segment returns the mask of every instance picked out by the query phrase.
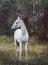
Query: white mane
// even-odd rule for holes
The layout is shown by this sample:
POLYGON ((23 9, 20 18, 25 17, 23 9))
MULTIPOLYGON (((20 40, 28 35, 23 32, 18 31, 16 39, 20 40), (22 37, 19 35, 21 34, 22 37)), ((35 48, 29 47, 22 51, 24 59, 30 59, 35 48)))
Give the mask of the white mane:
POLYGON ((25 35, 27 31, 26 26, 22 19, 20 17, 19 19, 21 23, 21 26, 22 34, 25 35))

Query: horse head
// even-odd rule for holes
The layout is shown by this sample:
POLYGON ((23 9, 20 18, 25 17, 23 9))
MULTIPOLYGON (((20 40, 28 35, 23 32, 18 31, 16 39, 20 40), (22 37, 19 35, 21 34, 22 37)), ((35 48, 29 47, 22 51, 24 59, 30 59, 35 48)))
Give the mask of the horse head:
POLYGON ((20 18, 19 16, 12 26, 11 29, 16 29, 20 28, 21 24, 20 23, 20 18))

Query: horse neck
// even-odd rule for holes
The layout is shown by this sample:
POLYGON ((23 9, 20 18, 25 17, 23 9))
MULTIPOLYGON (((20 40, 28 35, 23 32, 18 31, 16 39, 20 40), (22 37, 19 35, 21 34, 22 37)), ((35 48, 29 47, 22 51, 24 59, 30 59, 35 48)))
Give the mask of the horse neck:
POLYGON ((23 36, 24 35, 27 33, 27 30, 24 22, 22 22, 21 28, 23 36))

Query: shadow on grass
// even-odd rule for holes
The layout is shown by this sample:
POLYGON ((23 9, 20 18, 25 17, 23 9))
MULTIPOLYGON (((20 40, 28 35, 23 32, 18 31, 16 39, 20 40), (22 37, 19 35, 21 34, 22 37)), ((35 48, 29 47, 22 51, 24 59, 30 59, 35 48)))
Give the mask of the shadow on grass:
POLYGON ((17 60, 15 57, 15 60, 11 58, 13 57, 7 52, 5 51, 1 51, 0 49, 0 65, 48 65, 48 62, 46 62, 38 57, 37 54, 33 59, 25 60, 17 60))

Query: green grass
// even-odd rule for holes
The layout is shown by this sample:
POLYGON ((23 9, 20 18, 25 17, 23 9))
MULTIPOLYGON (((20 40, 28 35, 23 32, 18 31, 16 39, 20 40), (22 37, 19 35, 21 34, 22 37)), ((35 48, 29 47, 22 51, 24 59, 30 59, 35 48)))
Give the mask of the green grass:
MULTIPOLYGON (((19 57, 17 57, 15 56, 15 47, 14 47, 14 41, 13 41, 13 37, 9 37, 4 35, 2 36, 2 35, 0 36, 0 65, 7 65, 8 64, 8 65, 11 65, 12 64, 12 65, 22 65, 23 64, 23 65, 48 65, 48 42, 44 41, 44 42, 41 42, 40 43, 38 42, 35 37, 31 37, 29 41, 29 44, 28 44, 28 59, 27 60, 25 59, 25 51, 24 51, 24 46, 23 46, 22 59, 21 60, 19 60, 19 57)), ((18 56, 19 56, 19 55, 18 56)))

